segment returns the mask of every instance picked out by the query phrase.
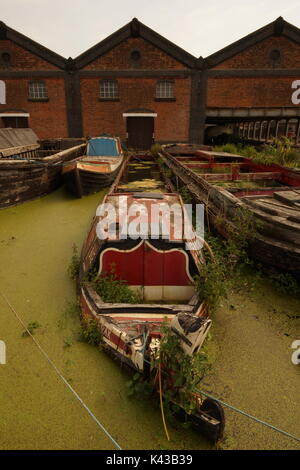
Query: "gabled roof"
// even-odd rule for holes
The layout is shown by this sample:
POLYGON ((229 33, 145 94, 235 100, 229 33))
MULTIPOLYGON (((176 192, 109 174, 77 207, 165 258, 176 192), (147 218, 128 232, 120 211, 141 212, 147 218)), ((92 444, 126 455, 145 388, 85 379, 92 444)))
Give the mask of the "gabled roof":
POLYGON ((135 17, 133 20, 103 40, 80 55, 75 59, 75 63, 78 68, 82 68, 100 56, 106 53, 118 45, 123 41, 131 37, 141 37, 178 61, 191 68, 194 68, 198 59, 181 48, 157 33, 139 21, 135 17))
POLYGON ((281 17, 279 17, 274 21, 246 36, 209 56, 205 60, 206 64, 209 68, 218 65, 218 64, 227 60, 239 53, 271 36, 284 36, 297 43, 300 44, 300 29, 287 22, 281 17))
POLYGON ((27 50, 33 54, 58 67, 62 69, 66 67, 67 62, 65 58, 45 47, 36 42, 19 32, 9 27, 4 23, 0 20, 0 48, 1 46, 1 39, 3 40, 7 39, 10 40, 19 46, 27 50))

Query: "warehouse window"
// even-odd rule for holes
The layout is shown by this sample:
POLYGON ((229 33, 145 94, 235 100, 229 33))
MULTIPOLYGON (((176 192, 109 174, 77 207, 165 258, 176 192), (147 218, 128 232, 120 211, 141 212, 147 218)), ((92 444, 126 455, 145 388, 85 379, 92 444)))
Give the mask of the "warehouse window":
POLYGON ((161 80, 157 82, 156 87, 156 99, 175 99, 175 88, 174 81, 170 80, 161 80))
POLYGON ((118 83, 117 80, 102 80, 100 83, 100 99, 112 100, 120 98, 119 97, 118 83))
POLYGON ((28 94, 29 99, 36 100, 47 100, 48 98, 48 93, 46 85, 44 81, 32 81, 30 82, 29 83, 29 96, 28 94))

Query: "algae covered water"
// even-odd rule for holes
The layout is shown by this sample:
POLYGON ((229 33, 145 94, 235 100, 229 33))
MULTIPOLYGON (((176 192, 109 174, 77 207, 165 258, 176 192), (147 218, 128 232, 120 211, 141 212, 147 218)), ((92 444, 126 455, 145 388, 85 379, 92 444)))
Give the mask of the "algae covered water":
MULTIPOLYGON (((129 377, 114 360, 96 348, 80 341, 78 316, 71 307, 76 300, 75 287, 67 273, 74 243, 81 247, 98 204, 104 196, 104 192, 78 199, 71 198, 62 188, 47 196, 25 204, 0 211, 0 288, 27 325, 35 326, 34 335, 65 377, 91 410, 124 449, 214 449, 201 435, 178 424, 174 427, 169 425, 171 441, 166 440, 157 401, 127 397, 126 385, 129 377)), ((209 342, 210 355, 215 359, 212 371, 199 386, 207 392, 299 437, 300 409, 299 400, 300 369, 291 362, 291 345, 293 340, 300 339, 299 299, 280 294, 275 287, 264 282, 252 284, 252 273, 242 281, 239 292, 232 292, 229 298, 223 302, 213 318, 212 338, 209 342)), ((24 329, 0 296, 0 340, 5 341, 7 349, 7 364, 0 366, 0 449, 114 449, 113 444, 101 431, 50 366, 29 337, 23 336, 24 329)), ((222 448, 241 449, 300 449, 298 443, 226 409, 226 434, 222 448)))

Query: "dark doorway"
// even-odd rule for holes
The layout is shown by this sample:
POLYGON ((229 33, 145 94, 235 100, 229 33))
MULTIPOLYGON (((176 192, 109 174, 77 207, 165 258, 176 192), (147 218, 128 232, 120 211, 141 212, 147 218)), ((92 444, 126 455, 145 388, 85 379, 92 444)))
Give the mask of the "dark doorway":
POLYGON ((127 144, 128 148, 132 148, 146 150, 150 149, 153 142, 154 122, 154 117, 127 117, 127 135, 128 133, 127 144))
POLYGON ((4 127, 9 128, 28 128, 28 118, 26 117, 15 116, 12 116, 8 117, 3 117, 4 127))

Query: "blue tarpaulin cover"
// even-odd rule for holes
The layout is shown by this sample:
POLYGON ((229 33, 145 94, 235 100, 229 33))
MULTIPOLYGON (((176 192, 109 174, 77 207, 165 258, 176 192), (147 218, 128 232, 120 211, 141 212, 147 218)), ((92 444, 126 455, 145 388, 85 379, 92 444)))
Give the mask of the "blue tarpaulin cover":
POLYGON ((94 138, 89 140, 87 146, 87 156, 119 156, 119 153, 117 144, 117 140, 112 138, 104 138, 98 137, 100 138, 94 138))

